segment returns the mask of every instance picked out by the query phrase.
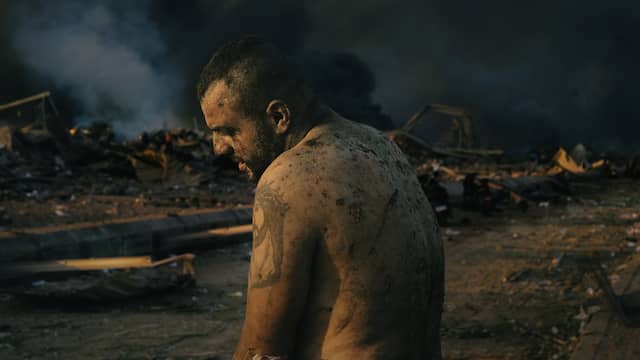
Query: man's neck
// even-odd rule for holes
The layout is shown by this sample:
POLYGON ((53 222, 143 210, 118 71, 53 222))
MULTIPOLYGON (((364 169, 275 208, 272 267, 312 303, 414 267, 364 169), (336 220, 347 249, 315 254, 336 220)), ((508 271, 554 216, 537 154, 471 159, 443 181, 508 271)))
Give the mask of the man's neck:
POLYGON ((333 110, 329 107, 324 105, 320 105, 315 110, 304 117, 306 121, 300 126, 292 131, 286 139, 284 146, 284 152, 294 147, 301 142, 312 129, 317 126, 325 123, 331 120, 335 114, 333 110))

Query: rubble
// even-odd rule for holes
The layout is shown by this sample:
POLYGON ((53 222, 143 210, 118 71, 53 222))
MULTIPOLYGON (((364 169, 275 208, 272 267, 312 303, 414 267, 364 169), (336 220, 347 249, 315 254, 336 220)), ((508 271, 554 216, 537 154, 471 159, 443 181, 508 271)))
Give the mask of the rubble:
POLYGON ((24 142, 26 138, 32 138, 26 140, 52 140, 56 146, 65 146, 67 142, 63 121, 59 117, 58 111, 49 91, 37 94, 5 104, 0 105, 0 149, 13 150, 16 142, 24 142))
POLYGON ((546 207, 552 204, 561 204, 571 199, 573 192, 571 184, 575 181, 628 175, 632 173, 631 168, 633 161, 628 162, 626 169, 617 168, 618 161, 603 159, 593 160, 584 156, 589 153, 582 144, 573 151, 582 158, 579 165, 563 148, 559 148, 547 163, 540 163, 538 159, 527 163, 502 163, 476 159, 462 159, 457 156, 449 156, 442 153, 417 154, 410 149, 406 154, 415 168, 424 190, 439 216, 440 222, 445 223, 456 207, 471 211, 477 211, 486 215, 508 208, 515 208, 526 211, 531 203, 546 207), (441 213, 435 208, 446 209, 446 213, 441 213))
POLYGON ((440 223, 445 224, 452 215, 456 207, 488 215, 507 208, 514 208, 526 211, 532 203, 544 207, 554 204, 564 203, 572 196, 571 184, 573 180, 640 174, 640 161, 635 158, 625 163, 619 159, 593 158, 593 154, 584 144, 577 144, 569 155, 565 149, 561 147, 554 151, 548 150, 531 153, 530 162, 514 163, 503 163, 501 158, 504 152, 498 149, 474 149, 471 128, 471 116, 462 109, 441 105, 427 105, 400 128, 386 133, 388 137, 398 145, 415 167, 420 181, 427 196, 430 200, 440 223), (429 113, 439 113, 453 117, 454 145, 449 147, 431 144, 411 132, 429 113))
POLYGON ((24 226, 38 226, 48 223, 56 224, 101 219, 140 215, 156 212, 161 208, 210 207, 245 205, 251 204, 253 187, 238 170, 232 161, 214 156, 211 151, 211 136, 196 130, 181 129, 163 130, 142 134, 134 140, 118 139, 111 127, 104 124, 96 124, 86 127, 76 127, 66 131, 68 144, 63 147, 49 132, 40 132, 30 129, 22 131, 12 130, 12 148, 0 148, 0 198, 6 210, 0 214, 0 231, 15 229, 24 226), (50 216, 20 213, 25 200, 44 204, 38 210, 50 209, 50 216), (96 204, 95 199, 103 196, 117 196, 123 200, 103 202, 105 208, 98 213, 91 211, 83 211, 82 205, 96 204), (124 201, 131 204, 123 206, 116 204, 124 201))
MULTIPOLYGON (((77 126, 65 131, 64 142, 50 132, 37 131, 33 126, 12 131, 11 148, 0 148, 0 199, 7 200, 31 199, 41 202, 86 197, 88 202, 96 195, 135 196, 135 205, 127 209, 143 209, 149 206, 195 207, 206 205, 201 199, 209 198, 210 204, 216 205, 219 201, 203 194, 215 189, 219 197, 225 197, 219 188, 248 190, 252 186, 243 181, 234 162, 211 155, 211 135, 191 129, 167 129, 141 133, 137 138, 130 140, 118 139, 109 123, 95 123, 87 126, 77 126), (172 193, 181 193, 176 198, 172 193), (156 193, 149 196, 145 192, 156 193)), ((471 117, 465 110, 442 105, 428 105, 414 116, 400 129, 387 133, 406 152, 441 223, 446 223, 457 207, 489 215, 506 208, 514 208, 526 211, 532 203, 560 203, 571 193, 569 176, 609 176, 616 171, 605 172, 616 165, 601 159, 591 159, 591 152, 579 143, 571 153, 580 159, 575 161, 562 147, 553 156, 539 155, 530 163, 501 163, 502 150, 474 148, 471 117), (432 145, 411 134, 411 130, 430 113, 441 113, 452 118, 453 140, 452 146, 432 145)), ((60 208, 54 203, 50 207, 58 222, 74 217, 73 207, 60 208)), ((103 211, 110 217, 122 216, 117 205, 103 211)), ((629 161, 627 170, 621 169, 618 174, 633 174, 634 161, 629 161)), ((46 94, 32 101, 50 101, 50 95, 46 94)), ((53 116, 44 116, 51 123, 55 122, 53 116)), ((10 226, 11 221, 7 219, 1 222, 10 226)))
POLYGON ((6 126, 2 126, 4 127, 0 127, 0 149, 3 149, 12 150, 13 146, 13 142, 12 129, 6 126))
POLYGON ((436 157, 463 159, 490 159, 495 160, 500 158, 504 153, 501 149, 481 149, 473 147, 474 143, 472 128, 471 115, 463 109, 453 107, 439 104, 431 104, 427 105, 414 115, 401 127, 386 133, 389 138, 393 141, 406 153, 413 159, 417 158, 420 159, 436 157), (441 114, 451 118, 451 138, 442 145, 431 144, 418 136, 412 133, 418 124, 425 121, 428 114, 441 114))
MULTIPOLYGON (((530 344, 516 356, 547 358, 570 353, 587 321, 607 311, 604 291, 572 250, 581 247, 585 254, 600 246, 602 252, 584 261, 611 264, 605 275, 608 282, 619 276, 618 286, 624 279, 615 260, 638 251, 638 213, 633 201, 617 200, 619 210, 611 219, 603 214, 609 205, 600 197, 599 180, 609 189, 616 186, 611 177, 637 176, 638 159, 596 155, 585 146, 545 149, 520 162, 509 162, 500 149, 475 149, 460 115, 455 115, 449 140, 433 145, 411 134, 391 133, 406 152, 443 228, 448 256, 448 305, 444 321, 444 339, 451 357, 474 357, 478 347, 492 348, 479 340, 488 339, 506 343, 515 336, 517 344, 530 344), (580 196, 586 185, 594 189, 595 196, 585 199, 580 196), (469 339, 480 345, 460 345, 460 339, 469 339), (463 355, 455 355, 453 349, 462 349, 463 355)), ((62 257, 28 231, 49 223, 70 231, 76 222, 92 222, 100 234, 116 219, 160 213, 169 222, 183 228, 189 220, 177 220, 184 208, 231 207, 251 203, 253 187, 242 180, 234 163, 211 155, 211 136, 194 129, 164 129, 142 133, 134 139, 120 139, 108 124, 95 124, 67 129, 68 146, 61 147, 53 135, 30 129, 11 131, 12 147, 0 147, 0 231, 15 237, 23 236, 20 245, 37 243, 35 254, 62 257)), ((115 299, 153 292, 183 284, 176 278, 145 269, 113 270, 66 274, 64 278, 35 275, 20 293, 0 293, 0 304, 15 304, 13 297, 77 299, 115 299)), ((228 318, 244 306, 245 268, 219 262, 228 256, 226 247, 219 257, 207 263, 198 251, 199 269, 198 284, 217 274, 223 279, 213 286, 170 293, 193 306, 187 310, 162 307, 163 297, 152 297, 148 304, 126 307, 125 321, 138 321, 152 312, 175 312, 179 321, 194 322, 180 312, 206 312, 225 326, 241 324, 241 317, 228 318), (141 318, 129 319, 136 311, 142 313, 141 318)), ((246 266, 251 251, 246 242, 251 233, 251 224, 239 223, 228 227, 162 236, 162 230, 155 231, 140 253, 148 254, 152 248, 160 258, 172 253, 210 248, 212 244, 238 244, 236 260, 246 266)), ((101 322, 102 313, 79 316, 72 321, 76 332, 88 330, 84 324, 101 322)), ((639 295, 617 293, 624 309, 636 311, 639 295)), ((69 237, 79 245, 91 231, 69 237)), ((108 304, 106 311, 121 311, 116 305, 108 304)), ((100 249, 86 257, 119 248, 114 245, 110 250, 100 249)), ((51 344, 58 340, 51 335, 44 343, 51 344)), ((53 321, 53 314, 38 315, 53 321)), ((498 351, 498 358, 513 350, 498 351)), ((9 247, 5 245, 0 255, 6 255, 9 247)))

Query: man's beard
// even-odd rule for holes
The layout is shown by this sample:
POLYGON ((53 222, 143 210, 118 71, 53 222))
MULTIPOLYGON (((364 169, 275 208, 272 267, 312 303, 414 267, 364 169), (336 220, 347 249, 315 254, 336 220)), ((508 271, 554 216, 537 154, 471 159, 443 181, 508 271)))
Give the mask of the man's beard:
POLYGON ((256 127, 257 131, 256 140, 254 146, 257 151, 253 159, 247 159, 246 164, 246 174, 252 182, 257 183, 264 172, 273 161, 284 149, 284 141, 276 135, 274 131, 263 123, 259 123, 256 127))

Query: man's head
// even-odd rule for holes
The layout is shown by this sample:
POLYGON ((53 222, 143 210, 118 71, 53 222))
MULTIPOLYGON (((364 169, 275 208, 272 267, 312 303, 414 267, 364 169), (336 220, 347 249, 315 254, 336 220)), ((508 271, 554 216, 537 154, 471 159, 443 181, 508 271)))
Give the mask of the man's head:
POLYGON ((247 173, 252 180, 257 181, 269 164, 284 150, 287 139, 296 129, 302 125, 303 119, 312 103, 313 97, 302 81, 292 69, 284 56, 273 46, 255 37, 247 37, 223 46, 212 57, 201 73, 197 88, 198 96, 207 126, 213 133, 213 146, 215 154, 230 155, 239 162, 239 168, 247 173))

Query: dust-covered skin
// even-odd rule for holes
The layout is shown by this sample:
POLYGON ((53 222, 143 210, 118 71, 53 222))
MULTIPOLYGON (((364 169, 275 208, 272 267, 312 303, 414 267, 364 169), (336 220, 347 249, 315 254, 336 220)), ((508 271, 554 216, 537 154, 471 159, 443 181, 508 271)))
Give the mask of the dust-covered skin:
MULTIPOLYGON (((281 140, 272 130, 267 128, 264 122, 250 118, 237 109, 233 92, 229 90, 229 86, 220 80, 211 85, 205 96, 202 100, 201 105, 207 127, 212 131, 212 142, 214 152, 218 155, 228 155, 237 161, 240 170, 246 173, 251 180, 257 181, 262 173, 278 154, 277 150, 282 146, 281 140)), ((274 100, 269 109, 276 108, 282 103, 274 100)))
POLYGON ((440 357, 439 331, 444 289, 444 260, 442 247, 433 213, 412 169, 399 149, 374 129, 348 121, 329 111, 321 122, 310 130, 302 140, 276 158, 267 168, 258 183, 254 208, 254 234, 245 325, 235 359, 249 359, 256 354, 282 356, 291 359, 427 359, 440 357))

